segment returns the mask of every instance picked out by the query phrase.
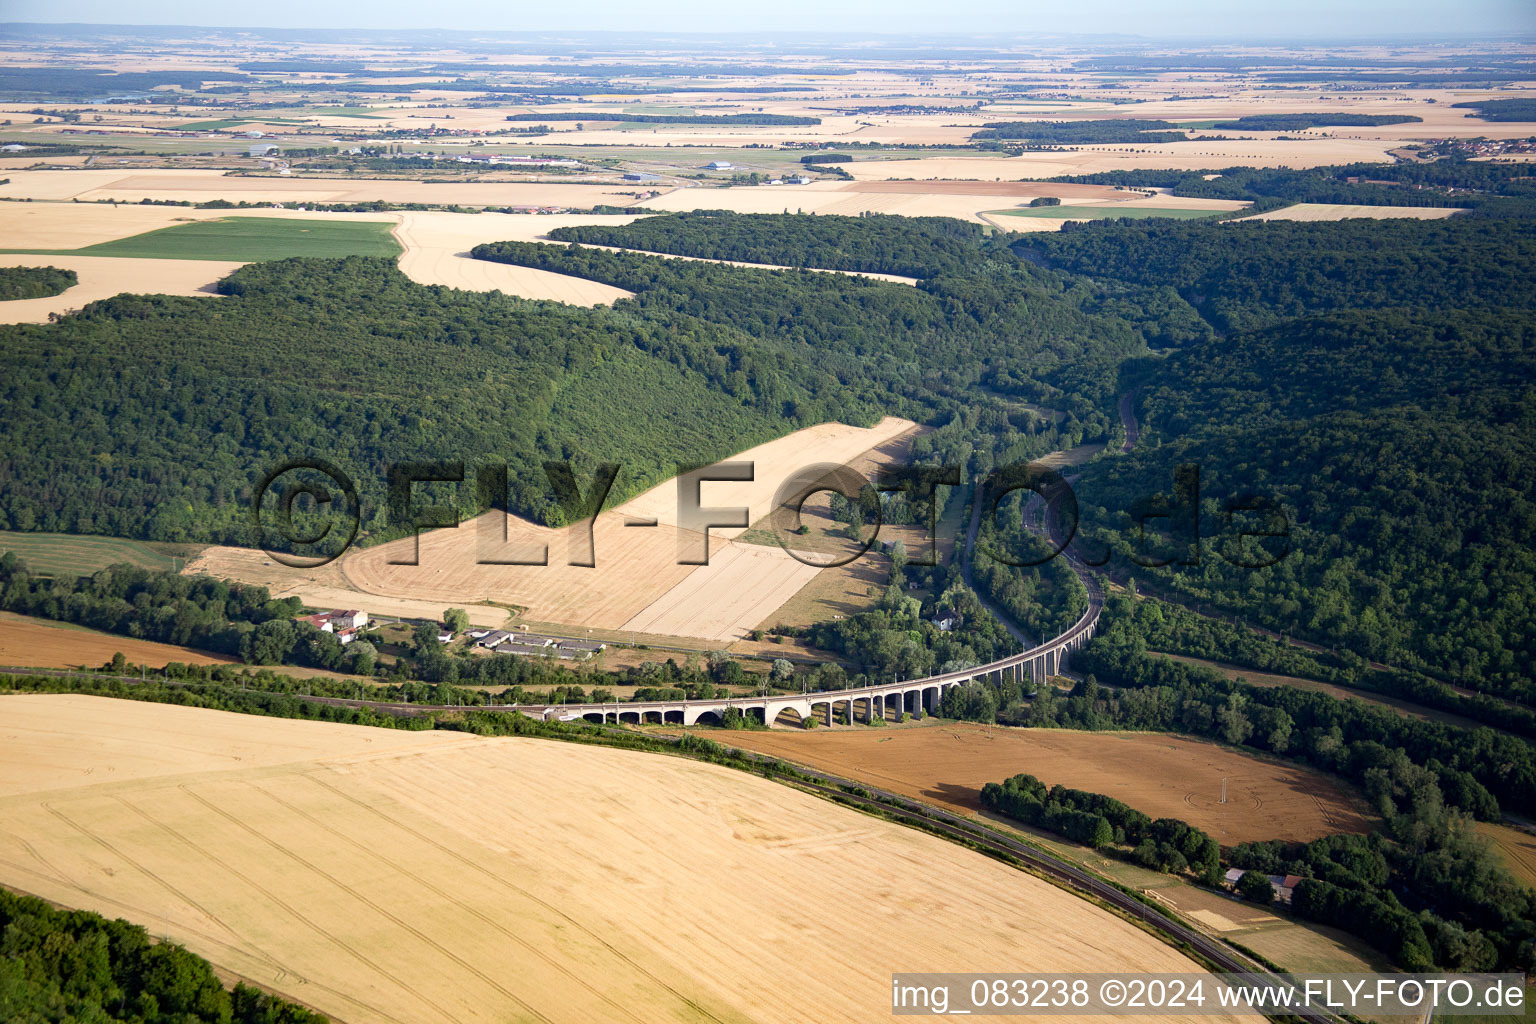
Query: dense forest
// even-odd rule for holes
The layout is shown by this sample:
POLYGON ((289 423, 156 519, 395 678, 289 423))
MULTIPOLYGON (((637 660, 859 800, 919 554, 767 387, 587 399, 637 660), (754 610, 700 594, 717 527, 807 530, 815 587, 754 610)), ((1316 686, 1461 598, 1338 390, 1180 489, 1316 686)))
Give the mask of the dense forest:
POLYGON ((1044 539, 1026 529, 1020 496, 1017 492, 999 505, 997 516, 982 515, 972 566, 976 587, 1037 642, 1061 634, 1083 615, 1088 606, 1088 593, 1064 558, 1054 557, 1054 550, 1044 539))
POLYGON ((1141 188, 1168 188, 1173 195, 1250 201, 1263 210, 1298 202, 1364 205, 1394 205, 1472 208, 1477 216, 1530 216, 1536 213, 1536 182, 1520 166, 1472 160, 1464 153, 1438 146, 1425 154, 1434 158, 1386 164, 1362 163, 1305 169, 1233 167, 1198 170, 1146 170, 1102 172, 1059 179, 1063 181, 1141 188))
POLYGON ((1267 874, 1297 874, 1303 879, 1294 888, 1290 909, 1298 916, 1349 931, 1388 953, 1396 963, 1413 970, 1437 969, 1455 971, 1530 970, 1536 957, 1536 893, 1519 883, 1463 818, 1427 807, 1415 814, 1398 816, 1383 830, 1364 835, 1332 835, 1304 844, 1277 842, 1244 843, 1233 849, 1227 861, 1237 867, 1267 874))
MULTIPOLYGON (((1531 272, 1536 240, 1523 218, 1290 224, 1098 224, 1017 243, 942 219, 705 214, 657 217, 578 239, 734 259, 790 261, 919 275, 918 288, 829 274, 746 269, 579 247, 498 242, 475 255, 600 280, 634 291, 636 298, 595 310, 415 286, 379 260, 289 261, 247 267, 227 281, 228 301, 118 297, 52 327, 7 327, 0 462, 12 480, 0 502, 4 527, 247 543, 250 487, 273 461, 316 454, 343 466, 359 484, 365 541, 392 535, 383 500, 385 463, 394 459, 508 461, 511 510, 548 522, 563 521, 540 463, 569 458, 581 478, 600 460, 623 464, 615 498, 669 475, 677 461, 714 459, 807 423, 906 414, 935 428, 916 442, 916 460, 958 466, 971 481, 997 467, 1114 434, 1116 398, 1135 388, 1145 438, 1129 456, 1091 462, 1078 486, 1087 542, 1105 545, 1154 592, 1391 665, 1391 679, 1355 665, 1351 682, 1459 701, 1449 682, 1530 704, 1531 567, 1531 272), (1143 568, 1125 561, 1142 547, 1125 518, 1136 503, 1169 491, 1178 465, 1198 465, 1209 551, 1198 567, 1143 568), (1220 503, 1245 491, 1279 501, 1290 523, 1289 554, 1272 568, 1246 570, 1226 558, 1239 525, 1220 503)), ((1081 593, 1051 570, 978 568, 977 585, 1030 632, 1070 621, 1081 593)), ((1454 709, 1488 721, 1498 705, 1454 709)), ((461 488, 461 511, 479 507, 461 488)))
POLYGON ((238 83, 252 82, 251 76, 222 69, 158 70, 116 72, 102 67, 49 67, 12 65, 0 67, 0 95, 10 99, 70 97, 84 99, 148 92, 163 86, 174 86, 195 92, 207 81, 238 83))
POLYGON ((1522 285, 1536 266, 1536 228, 1532 221, 1453 218, 1435 221, 1243 222, 1225 224, 1096 222, 1068 226, 1058 233, 1035 233, 1018 243, 1018 249, 1036 259, 1070 272, 1176 291, 1220 332, 1331 310, 1401 308, 1409 310, 1536 309, 1536 295, 1522 285))
POLYGON ((325 1024, 327 1018, 239 983, 232 991, 223 986, 209 963, 174 943, 152 941, 144 928, 84 911, 57 910, 38 899, 0 890, 0 1019, 15 1024, 125 1021, 134 1024, 325 1024))
POLYGON ((1329 224, 1097 225, 1023 243, 1034 257, 1061 268, 1141 285, 1171 287, 1220 332, 1161 359, 1122 365, 1122 383, 1137 390, 1144 441, 1125 460, 1088 466, 1079 488, 1085 534, 1158 593, 1371 659, 1533 705, 1536 509, 1529 482, 1536 477, 1536 323, 1526 282, 1536 271, 1536 228, 1523 219, 1457 219, 1427 223, 1357 221, 1329 224), (1178 466, 1199 467, 1199 525, 1209 542, 1199 560, 1141 533, 1129 515, 1140 502, 1171 494, 1178 466), (1256 494, 1278 503, 1289 524, 1288 553, 1278 564, 1258 569, 1252 539, 1236 554, 1239 504, 1256 494), (1176 553, 1189 564, 1159 567, 1147 564, 1176 553))
POLYGON ((50 267, 0 267, 0 301, 48 297, 59 294, 79 281, 75 271, 50 267))
MULTIPOLYGON (((1375 664, 1350 650, 1328 650, 1299 646, 1276 634, 1263 634, 1249 627, 1208 614, 1198 614, 1178 604, 1151 600, 1137 606, 1136 629, 1150 650, 1218 661, 1237 667, 1335 684, 1362 692, 1400 698, 1423 707, 1440 710, 1536 740, 1536 709, 1515 705, 1503 699, 1459 688, 1423 673, 1375 664)), ((1144 582, 1129 578, 1131 589, 1146 590, 1144 582)))
POLYGON ((1161 120, 1131 119, 1103 119, 1098 120, 995 122, 972 134, 972 141, 980 144, 1021 142, 1038 145, 1071 145, 1113 143, 1144 143, 1155 144, 1188 141, 1188 136, 1177 123, 1161 120))
MULTIPOLYGON (((512 243, 479 247, 477 255, 615 282, 638 293, 610 308, 586 309, 413 284, 382 259, 290 260, 247 266, 222 283, 226 301, 119 296, 48 327, 6 326, 0 462, 13 481, 0 500, 0 526, 155 538, 251 543, 247 519, 252 489, 266 470, 288 458, 323 457, 349 473, 359 489, 364 543, 392 535, 382 496, 386 463, 405 460, 509 463, 510 510, 555 525, 564 520, 541 469, 544 459, 570 460, 581 479, 603 460, 622 464, 615 501, 673 474, 677 463, 714 460, 807 424, 832 420, 868 424, 887 412, 909 415, 938 428, 924 443, 923 459, 960 465, 1026 458, 1108 434, 1117 363, 1137 351, 1207 336, 1210 330, 1172 289, 1093 283, 1033 266, 1001 245, 960 229, 953 259, 917 288, 838 275, 762 271, 585 249, 512 243), (1042 422, 1017 411, 1019 403, 1039 403, 1065 412, 1064 420, 1042 422)), ((844 233, 850 259, 879 261, 889 222, 819 217, 844 233)), ((475 495, 459 494, 462 513, 476 510, 475 495)))
POLYGON ((384 487, 388 463, 411 461, 509 462, 510 509, 555 525, 563 514, 542 470, 543 459, 570 460, 581 480, 601 461, 622 464, 614 500, 674 475, 678 462, 710 462, 805 424, 832 419, 873 423, 882 408, 877 401, 734 328, 691 319, 682 324, 625 310, 590 310, 412 284, 387 259, 295 260, 250 265, 223 282, 228 300, 122 296, 94 304, 55 327, 5 326, 0 464, 9 482, 0 501, 0 520, 11 528, 116 534, 154 539, 253 542, 248 522, 252 489, 263 473, 288 459, 320 457, 340 466, 357 483, 364 535, 388 533, 384 487))
POLYGON ((1466 819, 1444 809, 1432 795, 1422 805, 1395 816, 1381 832, 1327 836, 1308 843, 1252 842, 1236 845, 1225 858, 1214 838, 1178 819, 1153 819, 1116 799, 1059 785, 1048 788, 1032 775, 1023 774, 983 786, 980 802, 990 810, 1156 870, 1177 873, 1189 871, 1208 886, 1218 885, 1223 865, 1247 870, 1236 889, 1246 898, 1269 906, 1277 896, 1266 875, 1299 875, 1290 906, 1297 916, 1342 928, 1382 949, 1397 963, 1411 970, 1490 971, 1496 969, 1529 970, 1536 952, 1536 928, 1529 917, 1536 908, 1536 893, 1520 885, 1478 838, 1466 819))
POLYGON ((1498 122, 1529 122, 1536 121, 1536 100, 1528 98, 1507 98, 1503 99, 1484 99, 1457 103, 1452 106, 1460 108, 1469 108, 1475 111, 1475 116, 1485 121, 1498 122))
POLYGON ((1107 545, 1119 564, 1162 594, 1227 612, 1278 631, 1536 706, 1531 666, 1536 650, 1536 507, 1530 488, 1536 476, 1536 323, 1520 312, 1408 314, 1397 310, 1306 318, 1193 346, 1149 367, 1139 395, 1145 442, 1121 462, 1089 466, 1079 487, 1085 536, 1107 545), (1191 559, 1186 536, 1144 537, 1129 515, 1138 502, 1169 494, 1178 466, 1199 467, 1199 508, 1190 510, 1207 542, 1191 559), (1255 495, 1277 504, 1288 522, 1285 558, 1262 568, 1279 542, 1238 538, 1238 530, 1271 530, 1270 516, 1238 511, 1255 495), (1156 567, 1150 563, 1176 556, 1190 564, 1156 567))
POLYGON ((552 240, 628 248, 716 259, 797 267, 895 274, 924 278, 946 269, 952 270, 976 254, 983 238, 982 226, 942 217, 908 217, 879 214, 861 215, 854 226, 839 216, 745 215, 724 211, 698 211, 645 218, 627 226, 581 225, 553 229, 548 235, 552 240))
POLYGON ((1095 728, 1130 728, 1185 732, 1299 759, 1359 783, 1384 816, 1403 812, 1433 790, 1443 802, 1483 819, 1496 819, 1501 806, 1527 815, 1536 809, 1536 751, 1529 742, 1485 727, 1469 730, 1434 721, 1406 717, 1393 710, 1290 687, 1263 688, 1229 680, 1213 670, 1150 655, 1138 628, 1139 607, 1153 602, 1109 598, 1101 633, 1075 657, 1074 667, 1117 689, 1101 691, 1097 685, 1061 700, 1047 691, 1011 715, 1022 724, 1095 728))
POLYGON ((1325 126, 1376 126, 1420 122, 1422 118, 1410 115, 1381 115, 1336 112, 1332 113, 1303 113, 1247 115, 1234 120, 1217 122, 1211 126, 1216 130, 1292 131, 1325 126))
POLYGON ((987 611, 973 592, 964 586, 959 565, 905 566, 899 555, 889 583, 873 609, 800 629, 785 629, 780 632, 805 636, 816 646, 842 655, 859 667, 859 673, 830 681, 832 689, 866 685, 883 680, 922 677, 997 660, 1019 649, 1006 627, 987 611), (929 596, 925 599, 907 592, 907 582, 918 583, 929 596), (941 628, 937 622, 948 619, 954 625, 941 628))

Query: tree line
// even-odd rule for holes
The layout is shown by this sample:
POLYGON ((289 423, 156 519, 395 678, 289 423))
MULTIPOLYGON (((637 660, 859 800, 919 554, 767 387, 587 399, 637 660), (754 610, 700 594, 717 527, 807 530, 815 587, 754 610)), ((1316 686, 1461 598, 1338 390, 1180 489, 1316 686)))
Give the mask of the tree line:
MULTIPOLYGON (((981 226, 942 217, 906 217, 873 213, 856 217, 779 214, 742 215, 728 211, 696 211, 643 218, 627 226, 581 225, 553 229, 552 240, 653 251, 705 258, 786 266, 929 277, 941 269, 953 269, 976 254, 984 236, 981 226)), ((830 157, 805 157, 804 162, 822 162, 830 157)))
POLYGON ((1129 846, 1128 859, 1151 869, 1179 875, 1187 871, 1206 884, 1216 885, 1220 877, 1220 847, 1210 835, 1180 820, 1168 818, 1153 819, 1115 798, 1058 785, 1049 789, 1033 775, 1019 774, 998 783, 986 783, 979 798, 985 808, 1102 851, 1129 846))
POLYGON ((1355 126, 1370 127, 1397 124, 1422 122, 1422 118, 1411 115, 1378 115, 1338 112, 1302 113, 1245 115, 1234 120, 1216 122, 1211 128, 1218 130, 1278 131, 1289 131, 1326 126, 1355 126))
POLYGON ((1156 169, 1102 172, 1052 179, 1057 181, 1137 188, 1166 188, 1175 196, 1245 200, 1255 205, 1247 214, 1292 203, 1448 207, 1472 207, 1475 215, 1529 217, 1536 208, 1536 183, 1517 166, 1472 160, 1464 151, 1431 152, 1435 159, 1390 164, 1360 163, 1305 169, 1234 167, 1181 170, 1156 169))
POLYGON ((0 891, 0 1019, 16 1022, 121 1020, 142 1024, 325 1024, 328 1018, 239 982, 232 990, 225 988, 208 962, 172 942, 152 941, 145 928, 89 912, 54 909, 38 898, 0 891))
POLYGON ((1138 143, 1157 144, 1188 141, 1188 135, 1177 123, 1164 120, 1126 118, 1067 121, 1029 121, 992 123, 972 134, 972 141, 980 144, 993 143, 1026 142, 1047 145, 1068 145, 1118 143, 1138 143))
POLYGON ((79 281, 75 271, 51 267, 0 267, 0 301, 48 297, 59 294, 79 281))
POLYGON ((1501 730, 1536 739, 1536 711, 1482 694, 1461 692, 1449 684, 1419 672, 1374 665, 1365 658, 1348 650, 1314 650, 1288 642, 1283 636, 1262 634, 1238 623, 1196 613, 1177 604, 1154 600, 1139 600, 1134 605, 1135 626, 1149 650, 1225 662, 1238 667, 1308 679, 1405 699, 1428 708, 1449 712, 1501 730))

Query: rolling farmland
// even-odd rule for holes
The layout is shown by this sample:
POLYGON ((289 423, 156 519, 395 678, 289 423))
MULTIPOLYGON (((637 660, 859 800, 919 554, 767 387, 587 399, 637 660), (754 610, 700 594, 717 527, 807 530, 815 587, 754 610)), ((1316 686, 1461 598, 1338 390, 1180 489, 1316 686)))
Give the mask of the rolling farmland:
MULTIPOLYGON (((400 253, 400 247, 392 238, 388 224, 372 221, 348 220, 308 220, 248 216, 212 219, 176 225, 133 236, 106 241, 68 252, 74 255, 97 257, 251 262, 300 256, 330 258, 354 255, 391 257, 400 253)), ((33 250, 37 252, 64 252, 56 250, 33 250)))
MULTIPOLYGON (((778 548, 734 542, 738 529, 712 529, 708 565, 679 564, 680 544, 696 551, 702 537, 678 526, 677 483, 671 479, 598 516, 592 533, 600 571, 568 562, 585 542, 585 523, 555 531, 517 518, 506 519, 506 540, 503 544, 499 513, 491 512, 456 529, 422 532, 418 565, 397 565, 415 542, 408 539, 362 549, 317 570, 289 569, 246 549, 211 547, 186 570, 272 586, 274 596, 297 595, 313 605, 358 604, 383 611, 383 599, 470 605, 471 616, 484 615, 486 625, 501 626, 506 612, 473 604, 487 601, 523 607, 527 621, 725 641, 737 639, 765 620, 820 572, 778 548), (484 564, 487 550, 503 559, 536 557, 547 545, 548 565, 484 564), (636 530, 627 523, 653 521, 658 525, 636 530)), ((768 515, 778 486, 794 471, 819 462, 845 464, 911 430, 912 422, 891 416, 869 429, 832 423, 806 428, 738 454, 733 460, 754 462, 753 482, 707 482, 701 486, 704 506, 747 506, 754 524, 768 515)))
POLYGON ((749 775, 675 758, 526 739, 491 739, 233 716, 198 709, 43 694, 0 698, 5 824, 0 829, 0 880, 25 892, 139 921, 230 970, 350 1022, 716 1020, 801 1021, 812 1006, 817 1020, 885 1020, 889 1015, 889 971, 900 963, 950 971, 1024 959, 1037 971, 1192 970, 1195 966, 1155 938, 1062 890, 982 856, 749 775), (858 877, 860 899, 826 899, 830 879, 858 877))
POLYGON ((1281 220, 1310 222, 1343 220, 1353 218, 1390 219, 1399 218, 1426 219, 1440 219, 1466 212, 1460 208, 1306 203, 1298 203, 1242 219, 1277 221, 1281 220))

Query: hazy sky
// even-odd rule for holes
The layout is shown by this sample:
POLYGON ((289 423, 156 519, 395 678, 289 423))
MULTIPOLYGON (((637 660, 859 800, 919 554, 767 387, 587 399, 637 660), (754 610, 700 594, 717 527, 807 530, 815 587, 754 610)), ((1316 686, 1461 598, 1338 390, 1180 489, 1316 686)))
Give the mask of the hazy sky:
POLYGON ((664 30, 897 33, 954 32, 1137 34, 1147 36, 1269 38, 1448 36, 1529 36, 1536 32, 1536 0, 1163 0, 833 0, 564 0, 534 3, 523 0, 269 0, 256 4, 221 4, 198 0, 137 0, 127 4, 102 0, 0 0, 0 21, 340 28, 350 27, 527 30, 664 30))

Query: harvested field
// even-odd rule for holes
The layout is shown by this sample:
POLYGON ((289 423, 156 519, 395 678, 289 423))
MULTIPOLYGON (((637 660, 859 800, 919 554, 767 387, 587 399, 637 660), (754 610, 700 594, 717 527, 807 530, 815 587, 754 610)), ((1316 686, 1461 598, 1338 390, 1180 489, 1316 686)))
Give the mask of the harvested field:
POLYGON ((511 182, 427 182, 398 178, 318 178, 241 175, 228 175, 216 169, 145 170, 50 170, 10 172, 10 183, 0 186, 0 197, 66 200, 77 198, 83 203, 100 200, 137 203, 144 199, 205 201, 222 198, 230 201, 299 203, 310 202, 342 203, 376 201, 477 206, 559 206, 585 208, 600 204, 631 206, 641 190, 616 186, 511 182))
POLYGON ((1180 883, 1153 890, 1178 907, 1181 913, 1199 922, 1209 930, 1219 933, 1229 934, 1280 921, 1271 908, 1236 900, 1208 890, 1180 883))
MULTIPOLYGON (((35 668, 96 669, 110 661, 114 653, 122 652, 129 664, 159 668, 171 662, 193 665, 220 664, 243 665, 238 659, 193 648, 142 640, 93 630, 73 624, 0 612, 0 664, 35 668)), ((261 670, 296 678, 322 678, 352 680, 372 685, 375 678, 302 666, 262 665, 261 670)))
POLYGON ((99 204, 53 203, 2 203, 0 207, 0 221, 6 246, 20 249, 71 249, 80 248, 163 228, 229 214, 230 211, 200 211, 177 207, 99 204))
POLYGON ((188 648, 99 632, 82 627, 0 611, 0 665, 46 668, 98 668, 112 660, 115 653, 121 652, 129 663, 157 668, 171 662, 200 665, 217 664, 239 664, 237 659, 188 648))
MULTIPOLYGON (((1145 194, 1105 185, 1024 181, 937 180, 901 181, 875 179, 857 181, 842 186, 840 190, 867 194, 896 193, 919 195, 951 195, 1026 198, 1053 197, 1063 199, 1120 202, 1142 199, 1145 194)), ((863 164, 851 163, 844 166, 850 169, 864 168, 863 164)), ((978 161, 953 160, 958 165, 978 161)))
POLYGON ((1015 157, 923 157, 907 160, 855 161, 846 168, 859 179, 1000 179, 1008 181, 1078 175, 1118 170, 1151 169, 1199 170, 1239 166, 1305 168, 1361 162, 1390 163, 1389 151, 1399 144, 1389 139, 1341 139, 1329 137, 1290 142, 1261 139, 1235 139, 1223 142, 1209 139, 1154 145, 1092 145, 1057 151, 1030 151, 1015 157))
POLYGON ((1281 220, 1313 222, 1318 221, 1334 221, 1352 218, 1387 219, 1403 218, 1418 219, 1442 219, 1465 211, 1459 208, 1436 207, 1388 206, 1298 203, 1294 205, 1244 218, 1246 220, 1281 220))
MULTIPOLYGON (((889 562, 878 554, 868 553, 842 565, 822 567, 815 577, 759 623, 759 628, 768 629, 778 625, 808 625, 869 610, 889 582, 889 562)), ((832 532, 842 526, 831 518, 829 495, 823 492, 812 496, 801 508, 801 521, 811 532, 795 541, 813 562, 826 562, 858 554, 858 547, 850 540, 832 532)), ((919 427, 876 447, 850 465, 861 476, 873 480, 883 467, 907 463, 912 441, 930 428, 919 427)), ((910 558, 927 558, 928 540, 924 526, 882 526, 876 539, 882 541, 905 540, 910 558)), ((954 518, 939 522, 935 544, 941 561, 947 561, 961 526, 958 507, 954 518)), ((740 541, 776 548, 781 547, 769 521, 756 522, 740 541)), ((825 652, 818 652, 818 658, 827 659, 825 652)))
POLYGON ((1262 760, 1195 739, 1154 733, 1092 733, 1067 730, 988 727, 962 723, 903 729, 846 729, 814 732, 776 731, 731 734, 730 744, 772 754, 938 804, 976 813, 982 785, 1020 773, 1034 774, 1049 786, 1059 784, 1112 796, 1153 817, 1175 817, 1203 829, 1225 845, 1265 839, 1308 840, 1336 832, 1364 832, 1367 826, 1362 803, 1341 785, 1319 773, 1285 763, 1262 760), (1219 804, 1222 777, 1228 778, 1228 804, 1219 804))
POLYGON ((1173 882, 1150 890, 1155 896, 1167 901, 1185 916, 1199 923, 1209 931, 1254 950, 1290 971, 1329 973, 1364 973, 1392 970, 1391 962, 1359 939, 1336 929, 1275 914, 1272 910, 1183 882, 1173 882))
POLYGON ((711 554, 710 564, 698 568, 621 626, 622 630, 654 634, 700 636, 718 639, 736 639, 761 622, 820 573, 819 567, 806 565, 780 549, 737 543, 711 554))
MULTIPOLYGON (((336 563, 309 570, 294 569, 273 561, 265 552, 255 549, 212 545, 189 562, 183 571, 190 574, 206 574, 238 582, 269 587, 275 597, 298 596, 309 608, 362 608, 372 615, 438 621, 447 605, 443 601, 369 595, 352 588, 336 563)), ((501 628, 507 624, 509 609, 460 601, 474 626, 501 628)))
POLYGON ((808 583, 759 621, 758 628, 769 629, 777 625, 804 626, 856 614, 871 609, 888 584, 890 579, 888 562, 870 556, 859 558, 845 565, 820 569, 808 583))
MULTIPOLYGON (((814 212, 820 214, 855 215, 868 212, 915 216, 948 216, 987 223, 981 214, 998 208, 998 198, 1028 199, 1047 195, 1071 200, 1078 205, 1150 205, 1175 209, 1226 210, 1242 208, 1241 202, 1156 196, 1109 186, 1011 180, 1028 173, 1027 167, 1010 168, 1009 180, 860 180, 852 182, 817 181, 805 186, 738 186, 719 189, 681 188, 642 203, 645 209, 670 212, 700 209, 727 209, 743 213, 814 212)), ((998 161, 951 158, 939 162, 957 175, 967 169, 947 167, 953 165, 992 163, 998 161)), ((871 161, 847 164, 850 169, 898 162, 871 161)))
MULTIPOLYGON (((484 602, 522 607, 522 619, 547 624, 723 640, 734 640, 754 628, 815 575, 816 568, 805 566, 780 549, 733 544, 739 529, 711 530, 709 565, 677 564, 681 554, 699 552, 700 535, 678 528, 676 481, 667 481, 598 516, 592 529, 597 568, 569 565, 571 555, 584 548, 586 524, 555 531, 517 518, 506 519, 506 545, 502 543, 502 516, 493 512, 455 529, 423 532, 417 565, 391 565, 390 561, 411 558, 411 539, 363 549, 318 570, 289 569, 254 551, 217 547, 206 550, 187 570, 266 585, 278 596, 297 595, 311 605, 358 606, 379 614, 406 603, 428 609, 434 618, 448 605, 466 607, 476 624, 501 626, 507 613, 484 602), (547 545, 548 565, 479 564, 480 558, 537 558, 547 545), (633 528, 634 521, 655 521, 655 527, 633 528)), ((777 488, 797 469, 820 462, 845 464, 912 428, 910 421, 889 417, 870 429, 831 423, 810 427, 732 457, 755 463, 754 482, 704 482, 700 499, 705 507, 747 506, 752 523, 768 515, 777 488)))
POLYGON ((50 315, 78 310, 91 302, 125 293, 216 296, 216 283, 241 266, 241 261, 134 259, 72 255, 27 256, 22 255, 0 255, 0 266, 29 266, 46 265, 76 271, 79 280, 77 284, 56 296, 0 302, 0 323, 47 323, 50 315))
POLYGON ((408 212, 402 214, 394 233, 405 250, 400 259, 400 270, 417 282, 478 291, 498 291, 530 299, 549 299, 575 305, 594 306, 633 296, 631 292, 610 285, 542 270, 473 259, 468 253, 476 244, 507 240, 533 240, 535 230, 541 233, 559 225, 548 222, 556 219, 564 223, 628 223, 634 217, 537 217, 529 215, 468 214, 408 212))
POLYGON ((816 182, 806 186, 737 186, 715 189, 679 189, 640 204, 647 210, 673 212, 703 209, 724 209, 742 213, 810 212, 850 216, 866 212, 913 216, 948 216, 979 222, 978 212, 997 206, 996 197, 969 195, 926 194, 919 192, 863 192, 845 191, 842 182, 816 182))
POLYGON ((142 923, 229 970, 355 1024, 538 1019, 548 1022, 802 1020, 809 1005, 823 1021, 886 1020, 892 965, 915 963, 936 971, 969 970, 982 963, 1026 962, 1039 971, 1194 971, 1195 965, 1147 933, 1038 879, 932 836, 858 814, 745 773, 665 756, 528 739, 397 732, 66 695, 0 697, 0 778, 6 779, 0 830, 0 882, 45 898, 142 923), (824 887, 831 878, 857 878, 862 899, 827 900, 824 887), (516 799, 487 800, 487 783, 516 799))
POLYGON ((1476 826, 1477 832, 1490 840, 1510 871, 1526 885, 1536 889, 1536 834, 1507 825, 1479 822, 1476 826))

